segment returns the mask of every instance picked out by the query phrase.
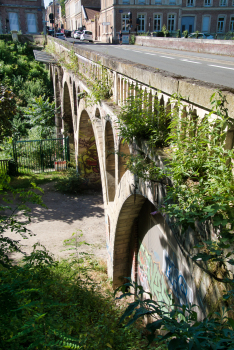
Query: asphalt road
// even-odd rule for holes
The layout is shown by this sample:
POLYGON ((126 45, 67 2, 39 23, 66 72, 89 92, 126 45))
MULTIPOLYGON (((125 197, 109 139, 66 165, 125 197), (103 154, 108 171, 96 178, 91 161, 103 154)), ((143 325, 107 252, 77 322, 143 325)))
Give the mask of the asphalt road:
POLYGON ((234 88, 234 57, 223 56, 221 55, 205 54, 178 50, 162 49, 158 48, 130 45, 114 45, 110 44, 81 42, 79 40, 71 38, 67 38, 67 41, 75 42, 75 45, 84 45, 86 49, 90 49, 119 58, 126 59, 135 63, 143 64, 189 78, 194 78, 202 81, 224 86, 230 88, 234 88))

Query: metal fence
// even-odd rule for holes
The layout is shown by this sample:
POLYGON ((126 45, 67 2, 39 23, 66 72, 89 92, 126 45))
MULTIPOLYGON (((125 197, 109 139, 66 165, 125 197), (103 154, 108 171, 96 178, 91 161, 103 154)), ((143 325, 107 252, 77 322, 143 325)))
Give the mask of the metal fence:
POLYGON ((71 160, 70 159, 69 152, 69 144, 68 137, 64 138, 39 140, 13 141, 13 157, 16 165, 16 169, 17 173, 35 173, 48 172, 58 170, 65 170, 67 165, 67 161, 71 160))
POLYGON ((9 166, 8 165, 9 159, 4 159, 6 160, 0 160, 0 172, 1 174, 5 174, 8 173, 9 166))

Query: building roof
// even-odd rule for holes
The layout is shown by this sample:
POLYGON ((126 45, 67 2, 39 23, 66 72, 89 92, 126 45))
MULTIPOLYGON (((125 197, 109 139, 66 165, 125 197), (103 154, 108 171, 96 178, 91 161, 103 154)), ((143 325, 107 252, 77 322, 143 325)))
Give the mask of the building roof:
POLYGON ((96 9, 92 8, 84 7, 87 17, 88 20, 94 19, 95 15, 99 15, 100 13, 100 8, 94 8, 96 9))

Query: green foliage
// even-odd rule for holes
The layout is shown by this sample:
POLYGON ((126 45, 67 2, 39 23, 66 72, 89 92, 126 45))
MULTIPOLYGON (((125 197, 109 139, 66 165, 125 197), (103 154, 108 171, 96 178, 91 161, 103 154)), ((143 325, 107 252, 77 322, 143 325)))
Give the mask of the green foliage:
POLYGON ((112 348, 117 350, 138 349, 140 338, 137 330, 124 328, 118 324, 119 314, 109 297, 104 297, 100 288, 89 276, 89 267, 83 263, 84 259, 56 262, 43 246, 34 245, 32 253, 24 258, 21 266, 14 265, 9 269, 4 268, 0 269, 0 297, 2 306, 0 316, 1 325, 0 334, 0 348, 12 350, 19 349, 91 349, 100 350, 112 348))
POLYGON ((85 191, 87 186, 86 185, 85 181, 80 175, 77 171, 76 169, 70 168, 69 168, 67 172, 63 174, 63 176, 59 178, 56 184, 56 188, 60 191, 64 193, 75 194, 81 193, 85 191))
POLYGON ((59 3, 61 7, 61 13, 64 18, 65 16, 65 4, 66 0, 59 0, 59 3))
POLYGON ((55 116, 55 102, 50 103, 48 97, 45 101, 45 97, 33 98, 29 103, 28 106, 23 109, 23 116, 25 120, 25 123, 29 125, 29 139, 45 139, 54 137, 55 133, 55 128, 54 124, 55 116), (33 137, 34 134, 37 137, 33 137))
POLYGON ((131 302, 120 319, 120 322, 128 318, 128 327, 141 318, 147 316, 150 321, 146 327, 148 333, 148 337, 149 344, 153 342, 166 344, 167 350, 175 350, 179 349, 190 350, 210 350, 233 349, 234 345, 234 323, 233 319, 229 318, 224 309, 222 314, 218 313, 209 316, 202 321, 197 321, 197 314, 193 309, 196 305, 177 305, 173 299, 171 306, 166 305, 165 302, 157 301, 152 300, 152 295, 144 291, 142 287, 134 283, 130 282, 118 288, 115 292, 122 290, 121 296, 116 299, 121 299, 127 296, 135 296, 135 301, 131 302), (130 287, 135 293, 128 292, 130 287), (161 334, 157 332, 162 330, 161 334))
POLYGON ((130 36, 129 43, 130 45, 134 45, 135 43, 136 38, 134 34, 131 34, 130 36))
MULTIPOLYGON (((143 149, 129 156, 127 162, 127 167, 138 177, 150 182, 160 182, 166 184, 166 194, 163 205, 157 210, 166 215, 170 218, 170 226, 174 226, 175 232, 185 233, 188 228, 192 228, 199 243, 189 254, 200 268, 204 269, 210 276, 226 285, 225 298, 229 305, 233 305, 234 288, 232 274, 229 266, 234 265, 233 251, 234 243, 234 212, 233 208, 234 198, 233 173, 232 160, 234 156, 234 150, 225 149, 226 132, 233 126, 233 121, 229 117, 227 111, 227 101, 219 90, 211 96, 212 111, 201 120, 196 115, 192 109, 185 113, 180 97, 174 95, 176 108, 171 112, 171 121, 168 127, 169 136, 165 141, 170 144, 170 148, 164 149, 164 155, 167 154, 167 161, 162 169, 143 149), (211 239, 212 234, 215 239, 211 239)), ((128 142, 134 142, 139 143, 140 139, 150 140, 153 136, 148 128, 150 124, 146 116, 139 121, 139 125, 135 126, 136 115, 133 121, 128 117, 120 130, 121 135, 128 142), (145 129, 150 132, 145 134, 141 133, 145 129)), ((211 316, 213 320, 209 320, 210 327, 216 324, 215 314, 211 316)), ((140 106, 144 104, 140 97, 140 106)), ((218 335, 220 330, 217 328, 218 335)))
POLYGON ((0 122, 0 136, 1 142, 5 136, 3 147, 6 155, 8 153, 7 149, 12 137, 20 138, 24 137, 28 137, 28 129, 33 128, 31 132, 34 137, 41 138, 50 137, 54 131, 51 123, 51 119, 53 112, 54 103, 50 104, 53 94, 53 88, 48 73, 43 64, 35 61, 32 48, 26 43, 22 44, 18 42, 0 40, 0 78, 1 82, 0 109, 2 124, 0 122), (30 120, 30 110, 32 113, 32 118, 37 118, 34 124, 38 123, 38 118, 37 113, 42 112, 45 119, 40 121, 40 126, 32 125, 32 119, 30 120))
POLYGON ((2 141, 4 137, 11 133, 11 122, 13 118, 16 113, 16 105, 15 96, 12 91, 8 89, 2 85, 0 85, 0 117, 1 115, 0 122, 0 140, 2 141))
MULTIPOLYGON (((234 214, 233 208, 234 196, 233 175, 231 161, 234 155, 234 150, 223 149, 226 136, 226 129, 231 127, 233 121, 228 117, 225 99, 220 92, 211 96, 212 111, 201 121, 195 116, 192 110, 184 117, 183 107, 177 95, 176 97, 176 108, 171 114, 171 123, 161 117, 162 122, 154 124, 151 109, 147 115, 147 104, 142 112, 144 103, 141 94, 136 106, 133 100, 131 108, 127 105, 126 112, 120 115, 120 133, 124 140, 130 143, 148 139, 151 145, 167 145, 170 141, 170 149, 166 150, 168 154, 168 160, 163 169, 158 166, 148 155, 142 151, 130 156, 127 163, 128 168, 139 177, 149 181, 162 181, 170 178, 169 182, 174 185, 167 185, 167 194, 165 198, 165 209, 159 209, 175 219, 175 226, 180 228, 182 233, 191 226, 199 236, 201 228, 197 229, 197 222, 202 223, 209 222, 217 236, 217 242, 209 243, 204 243, 204 254, 208 254, 210 260, 217 262, 226 261, 226 254, 225 249, 231 248, 233 244, 234 214), (165 137, 170 131, 170 137, 165 137)), ((227 258, 230 264, 232 260, 227 258)))
POLYGON ((184 30, 186 31, 183 31, 184 38, 188 38, 188 34, 189 34, 188 30, 184 30))
MULTIPOLYGON (((25 226, 30 220, 26 202, 30 201, 38 204, 42 204, 40 197, 31 190, 22 190, 11 188, 9 184, 10 178, 2 175, 0 183, 1 194, 3 199, 13 200, 14 211, 10 213, 9 205, 1 205, 0 257, 0 302, 1 306, 0 315, 0 349, 16 350, 25 349, 76 349, 105 350, 109 349, 124 350, 137 350, 142 343, 139 332, 133 328, 126 329, 118 324, 119 312, 112 300, 97 283, 90 278, 90 274, 100 270, 100 265, 93 261, 78 257, 71 261, 55 261, 45 248, 45 247, 35 243, 31 255, 25 255, 21 264, 12 263, 9 256, 12 252, 22 251, 18 241, 7 237, 7 229, 19 234, 25 238, 28 232, 25 226), (20 219, 16 218, 19 211, 20 219)), ((75 233, 70 239, 64 242, 65 246, 76 250, 80 246, 86 242, 80 242, 81 235, 75 233)))
POLYGON ((162 28, 162 31, 164 35, 164 37, 168 37, 169 35, 169 33, 168 28, 167 30, 165 23, 162 28))
POLYGON ((234 40, 234 32, 232 31, 230 31, 226 33, 224 39, 227 40, 234 40))
POLYGON ((43 64, 35 61, 33 53, 33 48, 27 43, 22 44, 22 43, 0 40, 0 78, 3 85, 10 88, 15 93, 17 100, 19 106, 26 106, 30 98, 34 97, 38 97, 43 94, 45 94, 47 98, 53 96, 53 89, 52 84, 48 75, 48 71, 45 69, 43 64))
POLYGON ((151 146, 163 147, 168 145, 167 139, 169 132, 170 115, 166 114, 164 108, 156 97, 152 103, 152 97, 146 92, 140 89, 136 89, 136 96, 131 95, 131 96, 127 98, 126 104, 122 107, 121 112, 118 116, 119 130, 121 135, 123 139, 129 143, 142 141, 144 140, 148 142, 151 146))
POLYGON ((164 37, 164 33, 161 31, 156 31, 158 32, 153 32, 153 36, 156 37, 164 37))
POLYGON ((88 83, 90 84, 91 93, 86 98, 88 106, 89 105, 93 105, 99 103, 103 100, 109 99, 112 95, 112 79, 107 70, 99 61, 98 63, 99 67, 97 68, 100 69, 100 74, 96 74, 96 71, 91 74, 91 79, 88 79, 88 83))
POLYGON ((177 29, 177 33, 176 37, 179 38, 181 38, 181 33, 180 29, 177 29))
POLYGON ((36 203, 42 205, 41 197, 34 190, 42 190, 34 184, 32 184, 32 188, 27 190, 15 189, 10 186, 10 177, 5 174, 0 174, 0 190, 2 201, 0 205, 0 220, 1 224, 0 229, 0 265, 7 266, 12 263, 9 257, 10 253, 17 251, 21 251, 21 249, 18 241, 7 237, 6 231, 11 229, 11 232, 19 233, 23 238, 26 238, 26 233, 30 233, 28 229, 26 228, 26 224, 30 222, 30 217, 29 215, 30 211, 26 204, 28 202, 36 203), (12 204, 14 199, 14 206, 15 207, 11 208, 10 204, 12 204), (22 216, 25 219, 22 222, 22 216))
POLYGON ((195 32, 196 36, 196 39, 198 39, 199 33, 201 32, 197 31, 195 32))
POLYGON ((52 171, 54 172, 44 173, 36 173, 19 175, 19 176, 11 178, 11 187, 15 189, 19 189, 21 188, 25 189, 30 187, 32 182, 33 183, 37 184, 35 185, 40 185, 42 184, 51 182, 56 181, 62 176, 64 176, 62 172, 58 171, 60 172, 52 171))

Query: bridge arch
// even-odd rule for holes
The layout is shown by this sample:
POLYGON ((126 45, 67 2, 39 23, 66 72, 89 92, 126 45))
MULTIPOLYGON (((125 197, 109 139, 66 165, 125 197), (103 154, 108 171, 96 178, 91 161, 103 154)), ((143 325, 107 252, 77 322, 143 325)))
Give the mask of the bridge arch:
POLYGON ((99 146, 98 137, 94 126, 86 109, 83 109, 80 114, 78 129, 78 138, 79 136, 78 145, 78 166, 79 172, 83 178, 85 178, 87 185, 98 190, 102 188, 102 183, 103 183, 101 174, 100 165, 102 156, 101 155, 102 153, 99 146))
POLYGON ((137 194, 135 196, 131 195, 127 198, 123 204, 119 213, 118 219, 115 232, 113 246, 113 287, 115 288, 121 285, 124 281, 124 277, 131 277, 131 259, 133 259, 132 255, 131 257, 132 252, 130 251, 132 236, 135 234, 133 233, 134 227, 134 221, 138 216, 143 204, 147 200, 144 196, 137 194))
POLYGON ((69 139, 70 143, 74 143, 74 131, 73 127, 72 108, 70 94, 69 88, 67 83, 65 80, 64 84, 63 93, 63 113, 64 129, 64 133, 69 135, 69 139))
POLYGON ((115 195, 115 153, 114 136, 111 122, 107 120, 105 127, 105 155, 106 175, 107 183, 108 199, 110 202, 114 201, 115 195))

